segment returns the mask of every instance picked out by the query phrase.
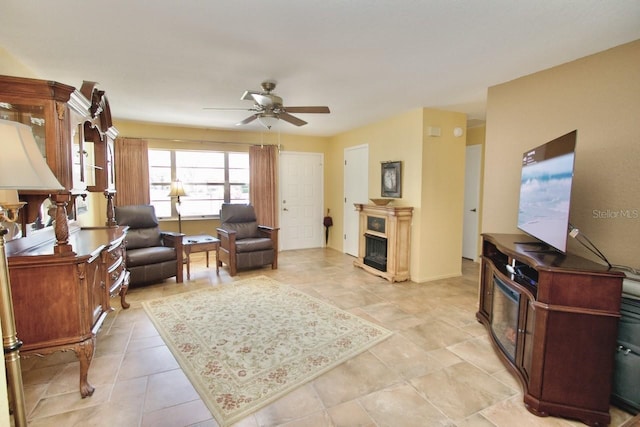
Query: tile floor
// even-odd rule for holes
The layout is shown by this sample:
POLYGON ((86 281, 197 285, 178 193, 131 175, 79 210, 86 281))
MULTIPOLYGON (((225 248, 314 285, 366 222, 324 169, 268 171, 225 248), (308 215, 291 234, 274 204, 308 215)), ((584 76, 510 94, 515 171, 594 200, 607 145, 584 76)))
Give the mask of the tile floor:
MULTIPOLYGON (((178 285, 171 279, 161 284, 131 289, 128 298, 132 308, 120 310, 117 298, 112 301, 118 308, 109 315, 98 336, 96 352, 89 373, 89 380, 96 388, 93 397, 81 399, 78 390, 78 364, 72 352, 60 352, 45 358, 33 357, 22 360, 29 426, 131 426, 162 427, 190 426, 213 427, 218 426, 146 316, 140 301, 209 286, 220 286, 254 275, 268 275, 395 331, 392 337, 305 385, 236 424, 236 427, 274 426, 420 426, 580 426, 578 422, 555 418, 537 418, 524 408, 519 384, 498 359, 488 340, 486 330, 474 319, 477 308, 478 264, 462 260, 462 277, 419 284, 408 282, 392 284, 352 266, 353 258, 328 248, 281 252, 278 271, 267 268, 244 272, 232 279, 223 268, 217 277, 214 268, 206 268, 203 254, 193 255, 192 280, 178 285)), ((631 425, 630 415, 612 406, 612 426, 631 425)))

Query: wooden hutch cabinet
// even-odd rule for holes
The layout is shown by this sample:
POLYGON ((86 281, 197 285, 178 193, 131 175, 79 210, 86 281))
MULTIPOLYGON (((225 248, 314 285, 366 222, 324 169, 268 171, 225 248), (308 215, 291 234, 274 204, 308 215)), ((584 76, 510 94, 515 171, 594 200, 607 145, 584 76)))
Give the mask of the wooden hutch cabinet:
POLYGON ((80 392, 83 397, 93 394, 93 387, 88 383, 87 376, 95 345, 96 334, 111 308, 110 298, 119 294, 123 308, 129 307, 124 298, 130 277, 125 264, 125 244, 126 228, 117 227, 114 219, 112 199, 115 192, 112 156, 116 131, 112 124, 108 101, 103 91, 98 90, 94 82, 84 82, 81 89, 52 81, 0 76, 0 119, 19 122, 30 126, 42 155, 64 189, 56 192, 18 190, 20 199, 28 203, 20 212, 23 236, 7 242, 6 246, 17 335, 24 344, 20 350, 23 355, 44 355, 57 351, 74 350, 80 362, 80 392), (107 198, 106 227, 80 228, 74 220, 69 227, 67 203, 73 220, 78 206, 88 192, 103 192, 107 198))
MULTIPOLYGON (((60 183, 65 187, 65 191, 59 192, 68 194, 69 209, 73 217, 74 202, 78 196, 85 196, 87 192, 104 192, 109 200, 115 191, 112 160, 113 142, 118 132, 112 125, 109 105, 103 91, 98 91, 94 82, 84 82, 80 92, 71 86, 57 82, 8 76, 0 76, 0 119, 15 121, 25 124, 31 127, 38 145, 49 166, 60 183)), ((46 214, 41 206, 50 194, 45 192, 19 190, 20 199, 28 203, 20 212, 24 236, 33 230, 46 225, 46 214), (29 228, 26 224, 35 224, 29 228)))
POLYGON ((525 404, 529 411, 540 416, 551 415, 577 419, 589 425, 608 425, 610 421, 609 408, 622 289, 623 274, 578 256, 540 250, 539 242, 523 235, 499 234, 484 234, 483 239, 479 307, 476 317, 487 328, 492 342, 505 363, 516 375, 522 384, 525 404))

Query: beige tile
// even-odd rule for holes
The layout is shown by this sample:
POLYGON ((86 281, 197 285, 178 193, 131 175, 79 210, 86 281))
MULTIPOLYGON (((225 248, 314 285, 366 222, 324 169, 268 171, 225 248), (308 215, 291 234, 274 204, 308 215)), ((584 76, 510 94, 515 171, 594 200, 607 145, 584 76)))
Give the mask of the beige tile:
POLYGON ((461 362, 463 360, 457 356, 446 348, 439 348, 441 349, 432 350, 427 352, 430 357, 438 361, 441 365, 445 367, 454 365, 461 362))
POLYGON ((284 427, 308 427, 312 426, 317 427, 334 427, 334 425, 326 411, 318 411, 298 419, 285 423, 278 425, 284 427))
POLYGON ((138 338, 132 339, 129 343, 126 349, 127 352, 135 352, 146 349, 157 347, 166 346, 161 336, 159 335, 154 335, 138 338))
POLYGON ((375 427, 376 424, 359 402, 358 400, 353 400, 351 401, 340 404, 328 409, 327 411, 335 427, 375 427))
MULTIPOLYGON (((520 385, 510 371, 495 364, 495 352, 488 346, 487 331, 477 322, 479 263, 462 261, 463 276, 419 284, 411 282, 391 283, 353 266, 353 258, 328 248, 280 252, 279 269, 247 270, 232 278, 224 268, 217 276, 214 268, 205 268, 203 254, 193 260, 191 281, 178 285, 172 279, 158 284, 130 289, 128 299, 132 307, 123 311, 117 298, 111 300, 115 310, 109 314, 97 336, 97 347, 88 378, 97 389, 92 397, 81 399, 78 390, 78 360, 72 351, 54 353, 45 357, 32 357, 21 360, 29 427, 78 426, 113 427, 166 426, 219 427, 186 379, 142 307, 142 301, 213 286, 225 286, 248 277, 267 275, 341 307, 363 318, 396 331, 392 337, 238 422, 233 427, 296 426, 333 426, 400 427, 413 425, 416 419, 428 420, 425 426, 440 425, 449 417, 458 427, 521 426, 577 426, 582 424, 567 420, 535 417, 523 407, 520 385), (430 410, 438 407, 439 416, 430 410)), ((612 407, 612 426, 622 425, 632 415, 612 407)))
POLYGON ((36 367, 36 366, 29 368, 22 366, 22 379, 25 386, 32 385, 48 385, 57 376, 63 372, 67 364, 56 365, 41 367, 36 367))
POLYGON ((495 424, 488 420, 480 414, 476 413, 465 419, 456 423, 456 427, 495 427, 495 424))
POLYGON ((422 395, 430 402, 450 418, 454 420, 461 420, 485 408, 514 395, 514 391, 479 369, 465 362, 463 362, 410 381, 422 395))
POLYGON ((142 427, 166 427, 187 426, 213 419, 209 411, 201 400, 193 401, 151 412, 144 413, 141 424, 142 427))
POLYGON ((447 347, 471 338, 472 336, 459 328, 450 325, 439 320, 432 320, 402 331, 402 335, 425 350, 433 350, 447 347))
MULTIPOLYGON (((98 357, 93 357, 88 373, 88 381, 94 388, 107 387, 110 389, 114 382, 122 360, 122 355, 115 354, 98 357)), ((47 390, 46 395, 53 395, 74 392, 79 392, 79 378, 80 374, 79 361, 65 365, 64 369, 51 381, 47 390)))
POLYGON ((86 398, 82 398, 78 390, 62 394, 46 396, 40 399, 30 415, 30 419, 34 419, 42 418, 69 412, 72 412, 97 406, 108 402, 111 391, 111 387, 102 387, 95 390, 92 396, 86 398))
POLYGON ((123 354, 130 340, 130 330, 113 328, 111 333, 98 334, 97 341, 101 344, 96 346, 94 357, 98 357, 109 354, 123 354))
POLYGON ((483 336, 467 340, 463 342, 447 347, 447 349, 461 358, 490 374, 492 374, 504 369, 504 365, 496 353, 492 345, 487 337, 483 336))
POLYGON ((394 335, 369 350, 386 365, 390 369, 400 374, 405 379, 410 379, 416 377, 425 375, 436 370, 442 369, 443 365, 437 360, 433 358, 424 350, 399 334, 394 335))
POLYGON ((329 299, 337 307, 347 310, 355 307, 359 307, 371 305, 379 303, 383 301, 380 297, 370 292, 359 290, 361 291, 352 291, 346 292, 329 299))
POLYGON ((316 379, 313 384, 324 404, 328 408, 354 399, 402 381, 401 376, 391 371, 379 360, 369 352, 365 352, 342 364, 316 379))
POLYGON ((519 396, 500 402, 481 411, 482 416, 489 420, 495 425, 499 427, 510 427, 516 425, 524 427, 560 427, 581 426, 584 424, 573 421, 552 417, 539 417, 530 413, 525 407, 520 396, 519 396))
POLYGON ((411 322, 415 323, 414 316, 403 311, 394 304, 389 302, 382 302, 366 306, 360 307, 360 309, 375 319, 384 326, 392 330, 397 330, 403 328, 407 322, 411 322))
POLYGON ((325 410, 322 402, 311 384, 307 384, 292 391, 276 401, 260 410, 253 415, 260 426, 265 426, 282 425, 304 417, 311 413, 314 413, 325 410))
POLYGON ((372 419, 380 426, 395 426, 402 425, 403 427, 448 426, 452 427, 455 425, 444 414, 416 392, 414 388, 407 384, 398 384, 398 385, 375 392, 365 396, 359 399, 362 405, 372 419))
POLYGON ((175 369, 168 371, 162 372, 148 376, 148 381, 146 397, 144 404, 144 413, 155 411, 176 405, 200 399, 198 394, 181 369, 175 369))
POLYGON ((515 391, 521 394, 522 387, 519 381, 515 375, 508 369, 503 367, 504 368, 492 374, 494 378, 506 385, 515 391))
POLYGON ((144 376, 176 369, 180 367, 167 347, 154 347, 126 353, 123 360, 118 377, 120 381, 137 377, 144 376))
POLYGON ((44 394, 49 384, 34 384, 26 383, 23 388, 24 388, 25 411, 28 418, 35 408, 37 404, 44 394))

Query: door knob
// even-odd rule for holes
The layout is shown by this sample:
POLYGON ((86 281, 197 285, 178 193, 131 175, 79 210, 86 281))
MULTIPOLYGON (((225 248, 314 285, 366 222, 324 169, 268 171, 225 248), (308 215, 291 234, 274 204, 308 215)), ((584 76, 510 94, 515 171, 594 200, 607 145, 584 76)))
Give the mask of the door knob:
POLYGON ((473 212, 476 212, 477 210, 478 209, 474 208, 469 211, 473 212))

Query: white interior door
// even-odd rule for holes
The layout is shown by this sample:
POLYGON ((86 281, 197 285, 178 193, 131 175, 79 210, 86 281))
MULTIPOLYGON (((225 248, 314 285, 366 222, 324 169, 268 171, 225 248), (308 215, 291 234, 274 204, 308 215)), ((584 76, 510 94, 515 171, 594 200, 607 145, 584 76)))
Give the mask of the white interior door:
POLYGON ((354 207, 354 203, 368 203, 368 164, 369 160, 368 151, 368 145, 362 145, 360 146, 345 148, 344 153, 345 162, 344 167, 344 217, 343 221, 344 225, 344 240, 343 251, 348 255, 358 256, 359 232, 359 214, 354 207))
POLYGON ((279 238, 281 250, 287 250, 323 247, 323 153, 281 152, 279 160, 280 196, 280 227, 279 238))
POLYGON ((479 214, 480 187, 481 175, 482 145, 481 144, 466 146, 465 171, 464 213, 463 216, 463 232, 462 257, 477 261, 478 256, 479 214))

